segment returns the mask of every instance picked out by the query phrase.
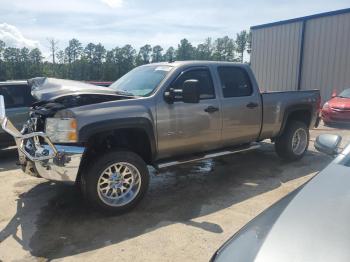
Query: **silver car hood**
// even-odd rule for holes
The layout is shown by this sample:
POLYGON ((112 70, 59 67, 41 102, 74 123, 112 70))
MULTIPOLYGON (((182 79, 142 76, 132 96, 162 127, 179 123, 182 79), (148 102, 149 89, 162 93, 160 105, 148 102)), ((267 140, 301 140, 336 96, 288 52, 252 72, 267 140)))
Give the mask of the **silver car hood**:
POLYGON ((304 186, 281 200, 249 223, 231 239, 217 252, 215 261, 250 261, 267 262, 326 261, 350 261, 350 228, 349 224, 350 218, 350 168, 336 163, 332 163, 304 186))
POLYGON ((32 89, 32 96, 36 98, 39 101, 51 101, 64 96, 77 95, 89 94, 90 95, 107 95, 118 96, 115 90, 111 88, 98 86, 78 81, 50 78, 42 77, 39 77, 28 80, 29 87, 30 85, 32 89))

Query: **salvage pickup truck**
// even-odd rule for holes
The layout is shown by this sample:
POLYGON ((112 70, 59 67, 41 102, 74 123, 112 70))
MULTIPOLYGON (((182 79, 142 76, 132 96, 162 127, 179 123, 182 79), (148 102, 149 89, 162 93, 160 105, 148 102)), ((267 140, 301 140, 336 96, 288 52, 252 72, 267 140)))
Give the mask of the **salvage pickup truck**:
POLYGON ((37 102, 32 105, 29 119, 21 131, 17 130, 6 117, 4 103, 0 101, 0 117, 3 129, 14 137, 19 151, 19 162, 26 173, 51 180, 77 183, 89 202, 93 205, 108 212, 119 213, 133 208, 145 195, 150 179, 147 164, 159 169, 207 158, 212 158, 258 148, 261 140, 270 139, 274 142, 277 155, 289 161, 301 159, 307 150, 309 141, 309 128, 316 126, 320 104, 320 95, 319 90, 260 93, 257 83, 249 65, 223 62, 187 61, 179 62, 150 64, 135 68, 108 87, 97 87, 86 83, 48 78, 35 78, 28 81, 37 102))

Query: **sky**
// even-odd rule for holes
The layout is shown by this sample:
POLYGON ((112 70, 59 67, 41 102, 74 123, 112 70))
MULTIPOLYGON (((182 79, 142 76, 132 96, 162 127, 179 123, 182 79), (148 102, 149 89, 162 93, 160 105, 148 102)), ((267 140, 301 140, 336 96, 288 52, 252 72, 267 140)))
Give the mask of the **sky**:
POLYGON ((165 48, 172 46, 176 47, 181 39, 186 38, 196 45, 208 37, 216 38, 226 36, 234 37, 241 30, 247 30, 251 26, 314 14, 346 8, 350 7, 350 0, 268 0, 264 1, 260 0, 240 1, 228 0, 93 0, 0 0, 0 40, 6 41, 6 45, 20 47, 25 46, 31 48, 40 47, 45 53, 49 51, 47 38, 54 38, 59 40, 59 47, 64 48, 70 39, 77 38, 85 45, 90 42, 96 43, 100 42, 108 49, 129 44, 136 48, 146 44, 154 45, 159 44, 165 48))

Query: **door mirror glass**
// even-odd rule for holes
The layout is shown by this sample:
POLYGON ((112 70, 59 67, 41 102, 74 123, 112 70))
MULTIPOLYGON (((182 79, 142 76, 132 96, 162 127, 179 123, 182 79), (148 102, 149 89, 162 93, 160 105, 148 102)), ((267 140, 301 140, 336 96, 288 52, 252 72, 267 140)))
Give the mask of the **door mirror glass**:
POLYGON ((2 123, 6 116, 5 111, 5 105, 4 98, 1 94, 0 96, 0 124, 2 123))
POLYGON ((338 154, 339 152, 339 146, 341 142, 342 138, 342 137, 338 135, 328 134, 322 134, 317 137, 315 142, 314 145, 316 149, 320 152, 333 156, 338 154))
POLYGON ((184 103, 199 103, 200 97, 199 85, 199 81, 194 79, 192 79, 184 81, 182 89, 182 99, 184 103))

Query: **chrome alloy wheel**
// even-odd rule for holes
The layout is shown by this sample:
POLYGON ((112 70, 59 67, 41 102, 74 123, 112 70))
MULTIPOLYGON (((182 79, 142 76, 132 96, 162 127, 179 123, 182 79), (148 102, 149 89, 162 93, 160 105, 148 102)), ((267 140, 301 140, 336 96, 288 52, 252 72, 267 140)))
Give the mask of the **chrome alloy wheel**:
POLYGON ((141 176, 137 168, 133 165, 129 163, 123 162, 119 162, 111 165, 104 170, 101 174, 98 180, 97 187, 98 194, 100 199, 106 204, 110 206, 123 206, 131 202, 138 194, 140 190, 141 184, 141 176))
POLYGON ((307 132, 302 128, 300 128, 295 131, 295 132, 292 139, 292 149, 294 153, 294 154, 299 155, 303 154, 307 146, 308 140, 307 142, 308 138, 307 132))

